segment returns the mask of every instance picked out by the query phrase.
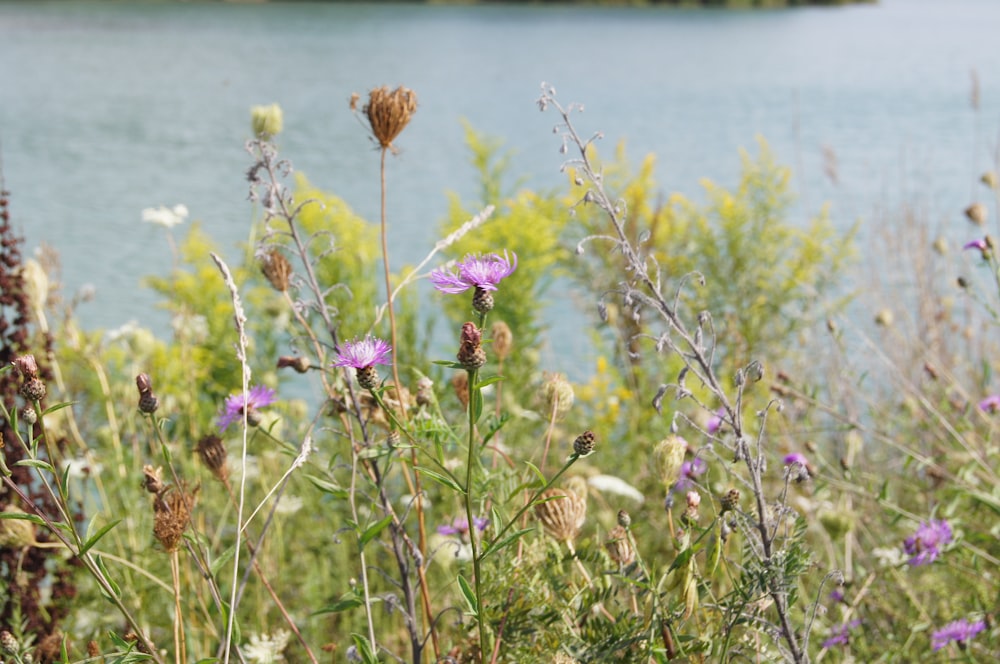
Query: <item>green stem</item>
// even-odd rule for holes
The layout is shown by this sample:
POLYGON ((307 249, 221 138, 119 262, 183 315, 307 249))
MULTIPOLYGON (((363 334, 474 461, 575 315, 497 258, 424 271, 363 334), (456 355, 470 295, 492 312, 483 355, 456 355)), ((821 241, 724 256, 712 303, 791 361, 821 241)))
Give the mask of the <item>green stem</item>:
POLYGON ((472 486, 473 465, 476 458, 475 454, 477 449, 475 438, 476 413, 475 404, 478 397, 473 395, 480 390, 477 386, 478 376, 478 370, 468 370, 469 405, 468 409, 469 419, 468 452, 465 487, 465 505, 469 536, 473 559, 477 625, 479 634, 480 658, 481 663, 488 652, 482 611, 481 566, 476 530, 474 524, 472 486))

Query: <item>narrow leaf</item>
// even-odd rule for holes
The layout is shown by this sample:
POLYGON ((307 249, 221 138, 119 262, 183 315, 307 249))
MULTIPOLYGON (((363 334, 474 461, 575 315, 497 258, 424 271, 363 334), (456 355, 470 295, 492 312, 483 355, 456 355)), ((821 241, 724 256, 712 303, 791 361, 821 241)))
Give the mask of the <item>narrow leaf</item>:
POLYGON ((376 537, 387 526, 392 522, 392 514, 389 514, 368 528, 360 537, 360 547, 364 547, 369 542, 376 537))
POLYGON ((425 475, 447 487, 461 494, 465 493, 464 489, 452 478, 423 466, 419 466, 415 469, 422 475, 425 475))
POLYGON ((123 519, 117 519, 107 524, 101 528, 91 537, 84 543, 78 555, 82 555, 91 549, 95 545, 97 544, 104 535, 115 527, 123 519))
POLYGON ((477 603, 475 593, 467 580, 461 574, 458 578, 460 589, 467 603, 470 613, 474 618, 478 619, 477 603))

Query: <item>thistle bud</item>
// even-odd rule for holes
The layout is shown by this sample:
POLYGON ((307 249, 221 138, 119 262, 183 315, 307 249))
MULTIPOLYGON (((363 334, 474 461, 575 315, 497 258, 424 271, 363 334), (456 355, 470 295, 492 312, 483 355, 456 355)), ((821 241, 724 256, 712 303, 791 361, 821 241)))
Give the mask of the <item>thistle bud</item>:
POLYGON ((734 511, 739 507, 740 491, 735 488, 731 488, 721 499, 721 506, 720 515, 730 511, 734 511))
POLYGON ((620 566, 625 566, 629 565, 635 561, 635 551, 629 539, 627 529, 619 525, 612 529, 609 533, 605 546, 611 559, 620 566))
POLYGON ((308 357, 302 356, 280 356, 277 362, 277 369, 289 367, 298 373, 303 374, 307 372, 311 367, 311 363, 308 357))
POLYGON ((38 377, 38 367, 34 356, 29 354, 15 358, 12 363, 16 371, 23 377, 27 379, 38 377))
POLYGON ((979 202, 976 202, 966 208, 964 212, 967 218, 973 223, 980 226, 984 225, 988 216, 988 211, 985 205, 979 202))
POLYGON ((216 479, 225 484, 228 478, 227 453, 222 441, 218 436, 212 435, 207 435, 198 441, 197 450, 198 456, 216 479))
POLYGON ((47 390, 45 384, 38 378, 30 378, 23 383, 19 392, 24 399, 30 402, 37 402, 42 400, 46 395, 47 390))
POLYGON ((617 514, 617 521, 618 525, 626 529, 630 528, 631 522, 631 518, 629 514, 626 510, 619 510, 617 514))
POLYGON ((491 328, 491 334, 494 352, 499 360, 502 361, 508 357, 512 347, 513 339, 512 332, 509 326, 503 321, 495 321, 491 328))
POLYGON ((688 448, 688 443, 678 435, 673 434, 658 443, 654 449, 654 457, 658 474, 665 488, 669 490, 679 477, 685 454, 688 448))
POLYGON ((253 132, 256 137, 265 140, 275 136, 281 132, 283 128, 283 112, 281 108, 278 104, 254 106, 251 109, 251 127, 253 132))
POLYGON ((593 452, 595 446, 596 438, 593 432, 588 430, 579 435, 574 441, 573 448, 575 454, 581 457, 586 456, 593 452))
POLYGON ((38 418, 37 413, 34 407, 29 405, 24 407, 21 411, 21 420, 30 426, 32 426, 37 423, 38 418))
POLYGON ((19 643, 15 637, 8 630, 0 631, 0 650, 10 655, 18 655, 20 647, 19 643))
POLYGON ((471 322, 467 322, 463 324, 460 340, 460 346, 457 356, 457 360, 462 367, 468 370, 475 370, 480 368, 487 362, 486 354, 481 345, 482 332, 471 322))
POLYGON ((136 378, 136 382, 139 395, 139 399, 138 406, 140 411, 147 414, 151 414, 157 410, 158 406, 158 400, 152 390, 151 380, 147 374, 139 374, 136 378))

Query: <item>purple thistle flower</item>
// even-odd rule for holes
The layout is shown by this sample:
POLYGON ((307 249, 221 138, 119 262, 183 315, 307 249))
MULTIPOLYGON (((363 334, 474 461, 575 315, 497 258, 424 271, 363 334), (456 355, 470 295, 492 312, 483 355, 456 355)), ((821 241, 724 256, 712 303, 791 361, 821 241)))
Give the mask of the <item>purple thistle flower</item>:
POLYGON ((790 453, 784 456, 783 461, 786 466, 791 466, 794 464, 798 464, 803 467, 808 467, 808 460, 802 453, 790 453))
POLYGON ((911 556, 908 562, 911 566, 918 566, 931 563, 939 556, 944 546, 952 540, 952 530, 945 520, 932 520, 929 522, 921 523, 916 532, 905 540, 903 546, 905 553, 911 556))
POLYGON ((963 245, 963 250, 973 249, 977 249, 982 252, 985 252, 989 246, 986 238, 978 238, 980 239, 973 240, 963 245))
POLYGON ((505 252, 503 256, 493 253, 478 256, 470 254, 466 256, 464 260, 459 262, 451 269, 440 268, 431 272, 430 279, 437 290, 449 294, 457 294, 473 288, 489 291, 497 290, 497 284, 504 278, 513 273, 517 265, 517 257, 514 253, 512 263, 505 252))
POLYGON ((829 637, 823 642, 822 647, 828 649, 838 645, 848 645, 850 638, 850 631, 861 624, 861 620, 853 620, 834 629, 829 637))
MULTIPOLYGON (((458 516, 453 519, 451 523, 442 525, 437 528, 438 535, 449 536, 455 535, 462 536, 468 535, 469 527, 467 518, 463 516, 458 516)), ((473 522, 477 530, 481 532, 489 525, 489 519, 484 517, 474 517, 473 522)))
POLYGON ((342 367, 352 367, 359 370, 368 368, 376 364, 390 364, 388 357, 392 348, 383 340, 368 335, 362 340, 355 339, 337 347, 337 358, 333 361, 333 366, 342 367))
POLYGON ((988 413, 994 413, 1000 410, 1000 394, 995 394, 986 398, 979 402, 978 406, 981 411, 988 413))
POLYGON ((671 492, 683 493, 693 487, 696 479, 707 470, 707 464, 703 459, 696 457, 692 460, 683 462, 680 471, 680 476, 671 489, 671 492))
POLYGON ((245 409, 248 423, 255 426, 259 421, 259 416, 255 411, 272 404, 276 401, 276 391, 265 386, 259 385, 251 388, 245 399, 243 394, 234 394, 226 398, 223 408, 218 417, 217 424, 220 432, 224 432, 228 426, 242 419, 245 409))
POLYGON ((970 624, 966 619, 961 619, 953 622, 938 630, 932 633, 931 641, 933 651, 937 651, 943 648, 949 643, 954 641, 961 646, 967 641, 986 629, 985 621, 981 620, 970 624))
POLYGON ((723 418, 726 414, 725 408, 721 407, 709 418, 706 424, 706 430, 708 434, 713 435, 719 431, 724 423, 723 418))

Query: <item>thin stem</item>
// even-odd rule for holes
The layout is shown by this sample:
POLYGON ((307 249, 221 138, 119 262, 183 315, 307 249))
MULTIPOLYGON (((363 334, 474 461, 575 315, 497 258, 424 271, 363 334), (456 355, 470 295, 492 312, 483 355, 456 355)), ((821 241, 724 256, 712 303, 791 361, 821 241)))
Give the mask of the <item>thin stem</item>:
POLYGON ((175 660, 176 664, 185 664, 187 660, 181 601, 180 574, 178 552, 176 549, 170 552, 170 563, 172 579, 174 600, 174 624, 173 634, 174 638, 175 660))
POLYGON ((481 396, 477 394, 478 370, 468 370, 469 405, 468 410, 469 429, 468 440, 468 452, 465 485, 465 503, 467 522, 469 526, 469 536, 473 562, 476 606, 475 605, 480 651, 480 663, 488 652, 483 613, 480 554, 473 512, 472 482, 474 462, 477 460, 476 453, 478 446, 475 439, 476 423, 476 410, 475 405, 481 396))

